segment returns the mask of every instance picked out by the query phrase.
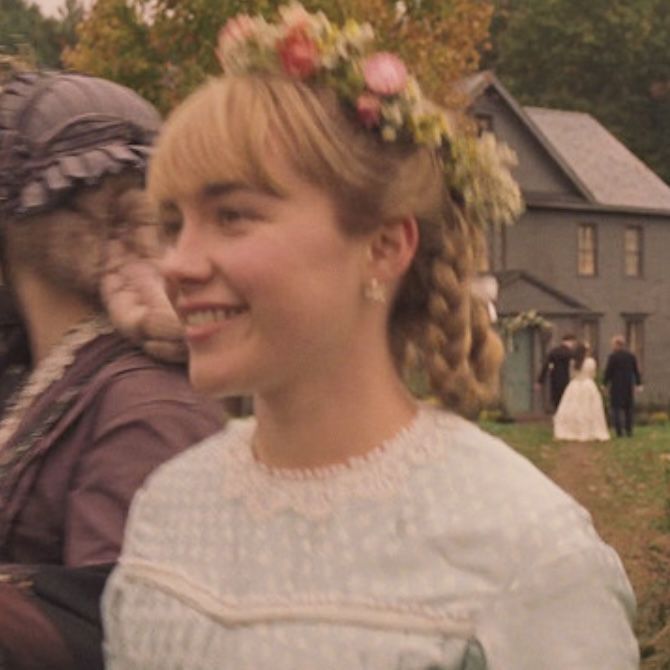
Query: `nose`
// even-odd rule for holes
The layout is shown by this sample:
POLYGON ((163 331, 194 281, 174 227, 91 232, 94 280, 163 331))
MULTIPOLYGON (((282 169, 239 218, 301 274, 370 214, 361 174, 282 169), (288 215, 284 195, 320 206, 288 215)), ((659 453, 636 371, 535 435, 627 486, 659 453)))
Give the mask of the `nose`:
POLYGON ((208 252, 208 246, 199 234, 197 226, 191 225, 186 220, 173 244, 167 247, 159 263, 160 271, 168 284, 175 285, 204 282, 211 276, 212 266, 208 252))

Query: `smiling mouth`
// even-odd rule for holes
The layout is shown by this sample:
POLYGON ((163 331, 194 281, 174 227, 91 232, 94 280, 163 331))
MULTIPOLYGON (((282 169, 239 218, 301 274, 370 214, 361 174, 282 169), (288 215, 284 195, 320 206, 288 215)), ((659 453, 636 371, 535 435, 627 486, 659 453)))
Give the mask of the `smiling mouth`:
POLYGON ((247 308, 242 306, 229 307, 212 309, 206 309, 189 312, 182 318, 186 326, 203 326, 217 323, 231 319, 247 311, 247 308))

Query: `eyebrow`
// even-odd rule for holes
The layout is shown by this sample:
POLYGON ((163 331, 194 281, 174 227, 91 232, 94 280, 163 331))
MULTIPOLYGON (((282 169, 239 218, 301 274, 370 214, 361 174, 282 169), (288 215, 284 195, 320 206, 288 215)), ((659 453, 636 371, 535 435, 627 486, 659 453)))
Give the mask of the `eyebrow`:
POLYGON ((240 181, 230 181, 226 182, 215 182, 207 184, 202 188, 201 193, 204 197, 217 197, 239 193, 243 193, 256 194, 273 198, 282 198, 282 194, 269 187, 265 187, 240 181))
MULTIPOLYGON (((215 182, 207 184, 200 189, 200 194, 206 198, 212 198, 238 192, 250 192, 255 190, 247 184, 240 182, 231 181, 229 182, 215 182)), ((178 209, 177 202, 172 199, 168 199, 159 203, 161 209, 178 209)))
MULTIPOLYGON (((273 198, 281 198, 279 194, 239 181, 230 181, 226 182, 214 182, 207 184, 200 189, 200 194, 206 198, 214 198, 239 193, 251 193, 263 195, 273 198)), ((159 203, 160 210, 179 210, 176 200, 169 199, 159 203)))
POLYGON ((245 183, 237 181, 231 181, 229 182, 216 182, 205 185, 201 191, 202 195, 206 197, 214 197, 226 195, 242 191, 248 192, 258 190, 245 183))

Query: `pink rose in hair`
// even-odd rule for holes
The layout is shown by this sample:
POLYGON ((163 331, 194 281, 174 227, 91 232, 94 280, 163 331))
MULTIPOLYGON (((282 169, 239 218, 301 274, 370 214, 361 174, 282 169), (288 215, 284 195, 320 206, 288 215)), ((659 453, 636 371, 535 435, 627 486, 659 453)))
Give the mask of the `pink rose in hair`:
POLYGON ((256 33, 257 26, 253 18, 245 14, 241 14, 227 20, 227 21, 219 33, 218 38, 218 44, 220 49, 226 49, 232 46, 245 42, 256 33))
POLYGON ((381 113, 381 102, 378 96, 371 93, 363 93, 358 98, 356 102, 357 115, 363 126, 368 129, 376 127, 379 125, 381 113))
POLYGON ((300 79, 305 79, 314 73, 319 66, 320 58, 317 44, 306 31, 304 26, 300 25, 289 30, 286 36, 278 42, 277 48, 284 72, 290 76, 300 79))
POLYGON ((368 89, 374 93, 384 96, 390 96, 400 93, 406 87, 408 75, 406 66, 400 58, 388 52, 380 52, 370 56, 363 61, 362 67, 364 80, 368 89))

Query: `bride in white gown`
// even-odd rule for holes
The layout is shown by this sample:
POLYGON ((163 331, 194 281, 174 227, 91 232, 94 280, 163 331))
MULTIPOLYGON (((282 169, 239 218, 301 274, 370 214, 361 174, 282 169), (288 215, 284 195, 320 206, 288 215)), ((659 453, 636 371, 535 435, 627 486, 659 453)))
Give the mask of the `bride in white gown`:
POLYGON ((559 440, 582 441, 603 441, 611 439, 607 427, 603 402, 601 394, 594 380, 597 366, 595 359, 588 355, 588 347, 584 344, 579 344, 576 349, 572 364, 573 376, 564 393, 554 416, 554 438, 559 440))

